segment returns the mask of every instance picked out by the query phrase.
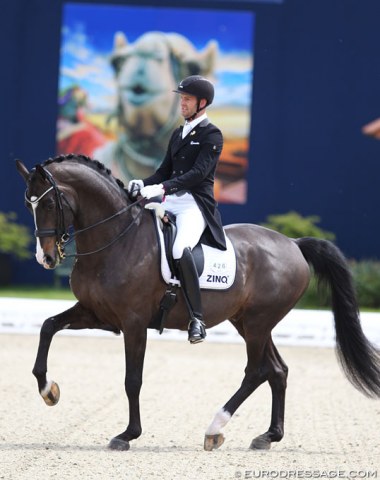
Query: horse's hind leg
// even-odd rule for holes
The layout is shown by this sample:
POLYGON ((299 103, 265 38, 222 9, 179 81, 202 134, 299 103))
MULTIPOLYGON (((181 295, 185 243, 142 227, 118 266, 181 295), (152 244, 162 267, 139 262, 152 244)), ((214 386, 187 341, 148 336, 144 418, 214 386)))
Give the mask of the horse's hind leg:
MULTIPOLYGON (((40 339, 36 358, 33 370, 33 373, 37 380, 40 394, 47 405, 52 406, 58 404, 60 393, 57 383, 47 380, 47 362, 49 350, 53 336, 59 331, 63 329, 103 328, 108 330, 111 328, 101 324, 91 312, 85 309, 78 303, 71 308, 59 314, 44 321, 40 333, 40 339)), ((117 333, 117 328, 114 332, 117 333)))
POLYGON ((245 371, 245 376, 241 386, 233 396, 216 415, 213 421, 207 429, 206 433, 204 446, 205 450, 212 450, 219 447, 224 442, 224 437, 221 431, 241 404, 252 394, 255 389, 263 383, 268 380, 272 390, 272 415, 271 424, 269 430, 252 441, 250 448, 255 449, 269 449, 272 441, 280 441, 283 435, 284 407, 287 372, 287 368, 277 351, 270 337, 266 343, 258 337, 250 340, 246 339, 247 345, 248 362, 245 371))
POLYGON ((252 449, 269 449, 272 442, 278 442, 283 438, 284 432, 285 391, 286 392, 288 369, 272 341, 271 338, 266 347, 265 362, 267 364, 269 372, 268 379, 271 388, 272 396, 272 403, 271 422, 268 431, 252 440, 250 447, 252 449))
POLYGON ((222 429, 227 423, 240 405, 250 396, 257 387, 267 380, 267 376, 268 372, 263 368, 263 360, 265 340, 259 335, 246 338, 243 329, 235 325, 241 335, 245 338, 248 360, 244 378, 240 387, 227 403, 218 411, 206 432, 204 444, 204 449, 210 451, 220 446, 224 441, 222 429))

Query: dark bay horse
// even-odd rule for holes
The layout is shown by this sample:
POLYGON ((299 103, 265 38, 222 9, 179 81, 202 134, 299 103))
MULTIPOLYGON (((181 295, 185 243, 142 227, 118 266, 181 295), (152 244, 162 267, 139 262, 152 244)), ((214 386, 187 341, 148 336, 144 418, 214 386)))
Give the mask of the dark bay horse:
MULTIPOLYGON (((95 328, 124 333, 126 367, 125 388, 129 403, 129 423, 125 431, 111 440, 109 448, 128 451, 131 441, 139 437, 141 433, 139 402, 148 326, 158 310, 166 285, 160 275, 158 247, 151 214, 138 203, 132 203, 122 186, 103 165, 86 157, 69 155, 50 159, 29 171, 19 160, 16 167, 28 185, 25 194, 26 204, 33 214, 36 228, 38 262, 49 270, 59 263, 70 226, 74 227, 77 256, 71 277, 71 287, 78 301, 72 308, 46 320, 41 329, 39 346, 33 373, 37 379, 39 391, 48 405, 55 405, 60 397, 57 383, 47 380, 47 358, 53 335, 65 328, 74 329, 95 328)), ((268 381, 272 392, 272 412, 269 430, 251 441, 251 449, 269 449, 272 442, 279 442, 284 434, 284 414, 287 367, 272 341, 271 330, 294 306, 308 287, 311 265, 318 278, 330 286, 335 325, 338 357, 346 375, 356 388, 369 396, 380 397, 380 361, 378 353, 365 337, 361 328, 352 277, 344 257, 338 248, 328 241, 311 238, 290 239, 271 230, 250 224, 238 224, 225 227, 226 233, 235 247, 237 259, 237 272, 234 285, 228 291, 202 291, 205 323, 209 329, 228 318, 246 342, 247 364, 241 386, 216 415, 206 431, 204 447, 208 451, 219 447, 224 441, 222 430, 237 409, 259 385, 268 381)), ((180 292, 178 300, 167 320, 166 328, 187 330, 188 317, 184 299, 180 292)))

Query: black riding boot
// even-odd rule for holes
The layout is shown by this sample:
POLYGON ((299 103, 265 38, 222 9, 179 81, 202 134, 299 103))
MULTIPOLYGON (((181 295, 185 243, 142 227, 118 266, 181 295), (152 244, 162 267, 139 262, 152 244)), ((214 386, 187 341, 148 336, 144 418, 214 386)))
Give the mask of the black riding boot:
POLYGON ((201 298, 198 275, 192 254, 191 249, 188 247, 184 249, 182 257, 176 262, 183 291, 190 316, 190 320, 188 328, 188 340, 193 344, 202 342, 206 336, 205 324, 202 319, 202 311, 201 298))

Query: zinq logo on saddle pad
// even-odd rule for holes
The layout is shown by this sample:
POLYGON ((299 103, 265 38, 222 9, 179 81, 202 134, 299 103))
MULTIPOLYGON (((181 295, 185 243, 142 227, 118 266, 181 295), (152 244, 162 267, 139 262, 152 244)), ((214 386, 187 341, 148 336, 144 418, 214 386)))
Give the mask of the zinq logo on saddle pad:
MULTIPOLYGON (((225 290, 231 287, 234 283, 236 271, 236 258, 234 249, 232 244, 226 234, 226 240, 227 250, 223 251, 203 244, 197 245, 194 250, 201 249, 200 256, 196 260, 198 271, 202 272, 199 279, 201 289, 225 290), (199 260, 203 260, 203 264, 199 266, 199 260)), ((179 283, 177 279, 173 279, 166 255, 164 238, 161 221, 157 216, 155 220, 157 234, 160 247, 160 253, 161 273, 164 280, 167 284, 172 283, 179 283)))

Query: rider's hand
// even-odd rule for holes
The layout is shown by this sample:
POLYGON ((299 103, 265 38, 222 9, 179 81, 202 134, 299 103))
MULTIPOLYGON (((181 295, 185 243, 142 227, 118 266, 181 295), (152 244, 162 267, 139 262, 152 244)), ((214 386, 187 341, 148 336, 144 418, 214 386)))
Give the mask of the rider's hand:
POLYGON ((132 197, 136 197, 140 192, 144 185, 143 181, 139 179, 134 179, 130 181, 128 185, 128 191, 132 197))
POLYGON ((156 185, 151 185, 143 187, 140 192, 141 196, 142 196, 147 199, 151 199, 155 197, 160 197, 161 201, 165 194, 165 192, 164 188, 162 184, 154 184, 156 185))

